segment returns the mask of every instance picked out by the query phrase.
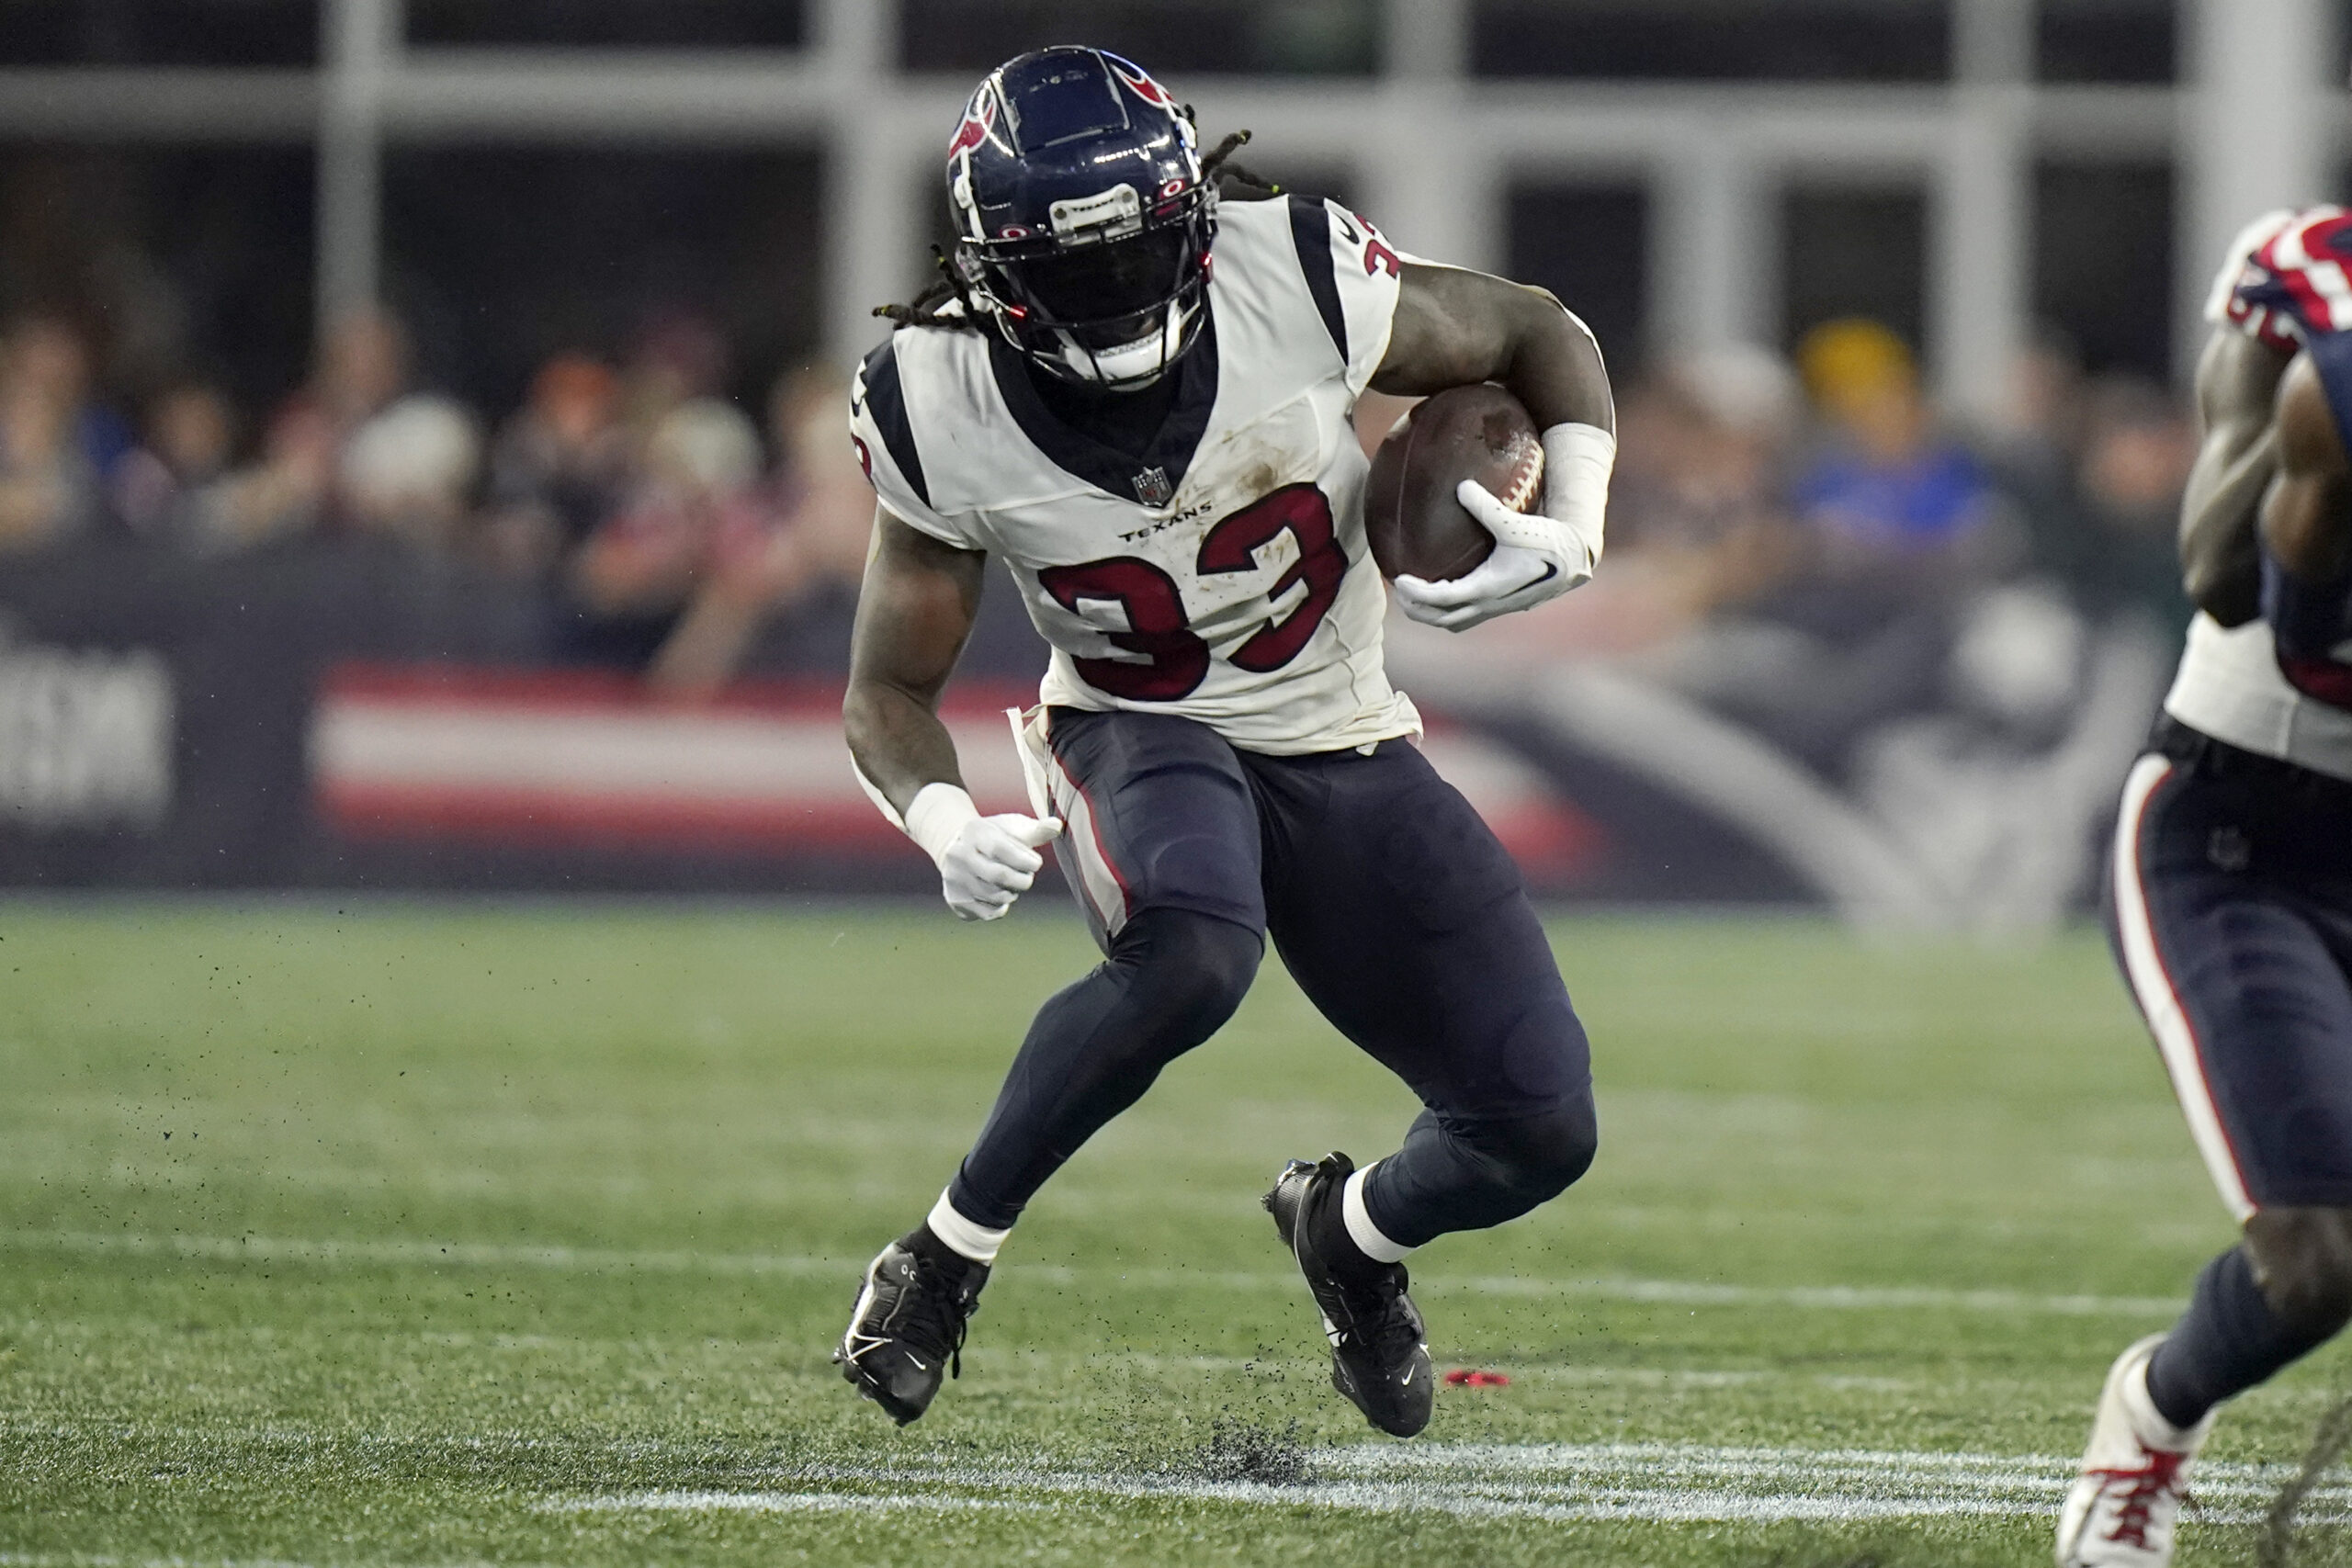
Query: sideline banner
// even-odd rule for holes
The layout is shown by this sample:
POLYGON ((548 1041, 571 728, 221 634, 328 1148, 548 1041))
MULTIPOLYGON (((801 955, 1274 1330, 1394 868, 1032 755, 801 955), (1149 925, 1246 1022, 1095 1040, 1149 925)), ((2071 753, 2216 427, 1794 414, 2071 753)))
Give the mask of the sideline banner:
MULTIPOLYGON (((552 666, 544 595, 379 547, 343 541, 201 563, 119 547, 0 563, 0 886, 825 893, 928 892, 935 880, 926 859, 883 821, 856 787, 841 732, 838 670, 750 679, 707 704, 662 702, 627 675, 552 666)), ((1491 733, 1434 718, 1426 746, 1434 764, 1476 805, 1543 892, 1621 896, 1604 830, 1537 764, 1491 733)), ((989 809, 1019 808, 1024 793, 1003 708, 1033 703, 1037 649, 1001 642, 952 688, 944 708, 974 795, 989 809)))
MULTIPOLYGON (((841 728, 842 686, 836 680, 744 682, 709 703, 684 705, 650 700, 633 680, 600 673, 347 664, 326 671, 314 711, 309 752, 311 796, 322 829, 349 844, 570 846, 581 853, 721 855, 785 861, 870 859, 929 867, 858 790, 841 728)), ((1555 885, 1573 880, 1596 846, 1597 830, 1532 768, 1476 732, 1437 725, 1425 746, 1435 766, 1470 798, 1534 879, 1555 885)), ((1024 785, 1003 710, 1035 702, 1033 683, 959 680, 942 705, 968 788, 985 811, 1026 809, 1024 785)))

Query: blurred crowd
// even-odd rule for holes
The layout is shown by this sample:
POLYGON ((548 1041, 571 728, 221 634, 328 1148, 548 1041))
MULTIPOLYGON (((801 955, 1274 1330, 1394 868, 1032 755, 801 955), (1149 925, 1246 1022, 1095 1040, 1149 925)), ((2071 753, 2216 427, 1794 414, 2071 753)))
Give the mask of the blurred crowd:
MULTIPOLYGON (((2087 624, 2132 615, 2175 628, 2185 621, 2173 537, 2179 497, 2195 454, 2195 429, 2167 389, 2134 375, 2086 376, 2064 342, 2047 338, 2019 357, 1999 423, 1970 427, 1942 417, 1928 400, 1910 347, 1883 324, 1855 318, 1827 322, 1806 333, 1792 359, 1746 344, 1676 354, 1623 391, 1606 568, 1591 585, 1541 614, 1510 618, 1508 639, 1484 639, 1489 652, 1512 659, 1588 656, 1641 662, 1656 671, 1691 664, 1722 627, 1739 625, 1784 648, 1760 663, 1761 648, 1714 676, 1752 680, 1754 705, 1829 704, 1820 680, 1778 678, 1803 643, 1870 669, 1892 688, 1905 643, 1925 641, 1990 588, 2026 586, 2061 599, 2087 624)), ((1375 444, 1395 407, 1360 416, 1367 445, 1375 444)), ((1823 713, 1819 727, 1830 735, 1867 717, 1867 705, 1844 721, 1823 713)), ((1678 682, 1707 682, 1708 670, 1682 668, 1678 682)))
POLYGON ((1999 423, 1971 427, 1938 412, 1910 348, 1883 324, 1853 318, 1815 326, 1788 358, 1756 347, 1714 347, 1668 357, 1624 390, 1605 567, 1580 592, 1459 639, 1392 619, 1392 660, 1408 689, 1600 760, 1739 828, 1858 919, 2006 929, 2048 923, 2079 895, 2085 852, 2154 710, 2188 608, 2177 584, 2173 527, 2197 442, 2191 420, 2165 388, 2136 377, 2085 375, 2067 344, 2052 337, 2019 357, 1999 423))
MULTIPOLYGON (((1513 736, 1579 800, 1605 799, 1611 775, 1633 779, 1623 838, 1676 800, 1770 852, 1856 919, 2009 929, 2048 923, 2080 896, 2086 852, 2154 708, 2187 613, 2174 569, 2173 521, 2196 446, 2191 422, 2166 388, 2128 376, 2089 376, 2054 337, 2021 355, 1999 422, 1969 426, 1933 407, 1911 348, 1885 326, 1856 318, 1815 326, 1788 356, 1746 345, 1668 355, 1623 389, 1606 567, 1583 591, 1458 638, 1392 617, 1391 660, 1402 685, 1436 707, 1513 736)), ((707 695, 743 671, 842 671, 874 504, 844 434, 842 378, 811 367, 778 378, 757 420, 725 394, 729 345, 705 321, 679 313, 650 320, 617 355, 559 353, 536 368, 517 407, 492 416, 416 382, 401 322, 371 312, 329 332, 307 382, 269 408, 239 407, 217 384, 185 378, 127 408, 95 390, 88 345, 67 320, 28 316, 0 330, 0 556, 103 538, 199 559, 359 546, 513 588, 533 627, 526 657, 636 671, 670 696, 707 695)), ((1042 653, 1009 594, 989 595, 967 665, 998 676, 1034 671, 1042 653)), ((1369 449, 1403 404, 1368 395, 1356 421, 1369 449)))
POLYGON ((728 354, 717 333, 695 317, 675 314, 649 323, 616 364, 589 353, 559 353, 538 367, 519 407, 492 421, 456 399, 413 384, 407 335, 393 317, 374 311, 347 318, 325 337, 310 379, 272 409, 240 408, 220 386, 198 378, 175 380, 128 411, 97 395, 86 341, 62 317, 28 316, 0 332, 0 555, 109 536, 204 558, 324 541, 376 540, 543 590, 549 609, 548 652, 559 660, 636 669, 674 692, 709 692, 736 672, 763 632, 796 616, 845 634, 870 523, 872 500, 842 432, 846 384, 826 368, 797 368, 775 382, 760 422, 721 394, 728 354))

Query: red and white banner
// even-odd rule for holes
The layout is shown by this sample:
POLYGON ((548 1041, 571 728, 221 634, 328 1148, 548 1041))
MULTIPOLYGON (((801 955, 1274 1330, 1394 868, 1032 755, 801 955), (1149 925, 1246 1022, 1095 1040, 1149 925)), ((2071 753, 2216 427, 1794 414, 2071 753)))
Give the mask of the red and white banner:
MULTIPOLYGON (((589 672, 503 671, 440 666, 343 665, 324 678, 311 721, 310 761, 315 808, 323 823, 345 838, 846 856, 913 852, 858 789, 842 733, 838 682, 748 682, 707 703, 667 702, 629 678, 589 672)), ((1598 848, 1598 831, 1533 769, 1495 742, 1469 730, 1433 723, 1424 749, 1436 768, 1469 797, 1538 886, 1572 881, 1598 848)), ((943 705, 967 785, 984 810, 1027 809, 1020 767, 1004 709, 1035 702, 1033 686, 958 682, 943 705)))

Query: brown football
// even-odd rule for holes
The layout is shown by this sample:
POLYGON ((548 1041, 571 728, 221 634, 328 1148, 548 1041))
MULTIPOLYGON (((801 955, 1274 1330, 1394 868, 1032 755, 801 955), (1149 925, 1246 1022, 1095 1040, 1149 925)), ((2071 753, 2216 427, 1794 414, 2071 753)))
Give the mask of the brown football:
POLYGON ((1477 384, 1449 389, 1418 403, 1392 428, 1372 459, 1363 511, 1368 540, 1374 558, 1385 577, 1408 575, 1432 581, 1459 578, 1481 563, 1494 548, 1495 538, 1459 503, 1455 492, 1460 480, 1475 479, 1515 510, 1526 511, 1540 496, 1544 452, 1532 417, 1512 393, 1495 384, 1477 384))

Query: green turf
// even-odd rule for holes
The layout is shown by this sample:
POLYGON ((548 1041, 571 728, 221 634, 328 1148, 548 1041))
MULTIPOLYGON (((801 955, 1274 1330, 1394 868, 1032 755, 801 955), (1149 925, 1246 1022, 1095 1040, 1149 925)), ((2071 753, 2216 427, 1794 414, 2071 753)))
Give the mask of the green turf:
MULTIPOLYGON (((1324 1378, 1316 1326, 1255 1200, 1285 1156, 1385 1150, 1412 1110, 1405 1092, 1329 1032, 1272 964, 1240 1017, 1073 1162, 1034 1207, 989 1289, 962 1378, 905 1434, 854 1398, 827 1363, 859 1261, 922 1215, 975 1129, 1032 1008, 1091 958, 1079 926, 1042 909, 980 929, 932 911, 8 905, 0 920, 0 1565, 164 1559, 317 1563, 2021 1563, 2046 1561, 2047 1522, 2012 1516, 1678 1523, 1332 1506, 1317 1493, 1383 1456, 1324 1378), (584 1501, 690 1492, 794 1495, 793 1511, 575 1506, 584 1501), (1170 1479, 1282 1478, 1295 1434, 1306 1483, 1220 1495, 1170 1479)), ((1415 1260, 1440 1361, 1506 1371, 1509 1388, 1446 1391, 1426 1443, 1651 1443, 2052 1456, 2075 1451, 2102 1368, 2122 1342, 2166 1321, 2160 1303, 2048 1303, 2046 1297, 2173 1298, 2229 1235, 2139 1027, 2090 932, 2039 951, 1868 947, 1806 921, 1575 919, 1554 928, 1564 967, 1594 1038, 1604 1141, 1595 1171, 1563 1201, 1500 1232, 1445 1239, 1415 1260), (1781 1287, 1928 1288, 1827 1304, 1781 1287)), ((2209 1452, 2225 1461, 2294 1461, 2340 1376, 2325 1353, 2233 1407, 2209 1452)), ((2190 1526, 2184 1564, 2249 1561, 2248 1527, 2190 1526)), ((1702 1497, 1758 1483, 1664 1481, 1702 1497)))

